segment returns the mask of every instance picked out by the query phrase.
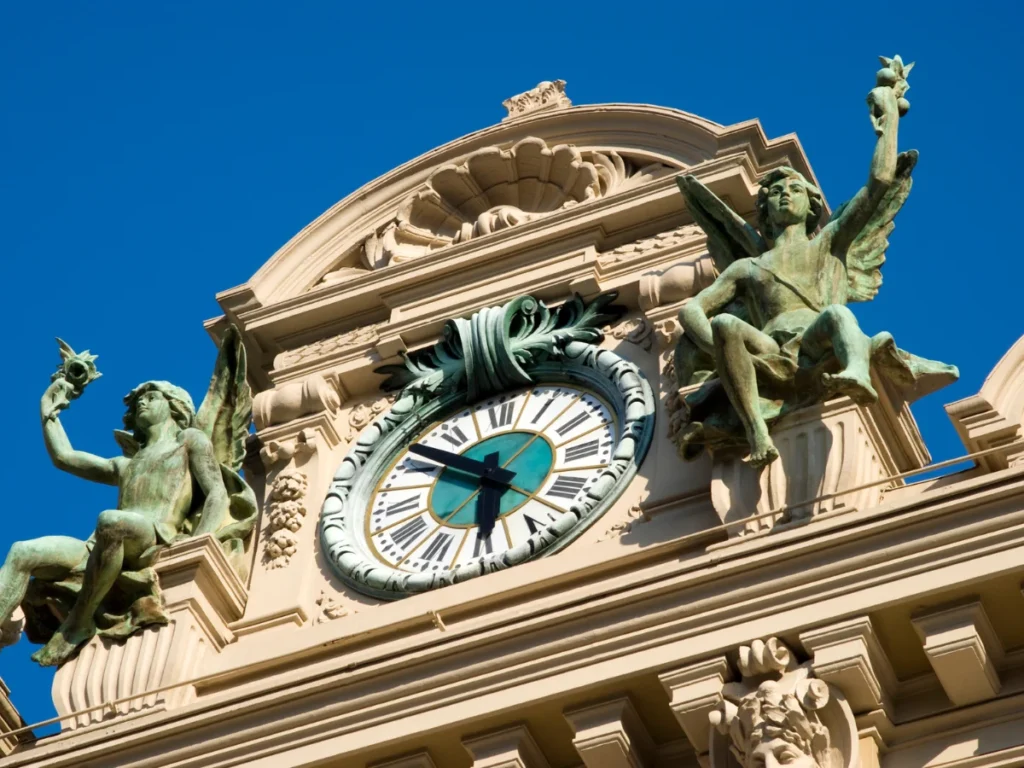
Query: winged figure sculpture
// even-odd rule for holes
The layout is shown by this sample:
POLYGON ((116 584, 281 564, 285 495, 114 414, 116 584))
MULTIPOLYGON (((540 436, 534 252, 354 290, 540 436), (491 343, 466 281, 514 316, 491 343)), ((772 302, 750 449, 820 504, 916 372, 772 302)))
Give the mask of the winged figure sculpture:
POLYGON ((914 356, 896 347, 891 334, 865 335, 847 304, 873 300, 882 282, 881 271, 895 218, 910 193, 917 151, 897 152, 898 121, 908 109, 906 76, 910 68, 897 57, 888 60, 867 100, 877 140, 867 184, 821 227, 824 207, 822 192, 799 172, 789 167, 776 168, 761 179, 757 200, 758 228, 752 226, 691 175, 679 176, 677 182, 695 222, 706 232, 709 249, 719 274, 715 281, 685 305, 678 316, 684 331, 674 354, 679 388, 671 429, 682 458, 694 458, 703 449, 748 452, 751 465, 765 466, 779 456, 769 433, 771 424, 785 413, 843 394, 864 405, 878 400, 877 383, 883 383, 908 403, 958 379, 957 367, 914 356))
POLYGON ((96 634, 122 639, 145 627, 169 622, 153 564, 165 547, 192 536, 212 535, 243 579, 247 574, 251 538, 257 515, 256 496, 240 475, 252 409, 251 394, 246 379, 246 357, 239 333, 232 327, 224 334, 210 385, 198 413, 187 391, 166 381, 147 381, 125 395, 124 430, 114 431, 124 456, 105 458, 73 449, 58 416, 98 375, 92 354, 75 352, 61 341, 62 362, 41 400, 41 419, 46 446, 54 465, 81 478, 118 487, 118 508, 100 512, 94 534, 85 541, 68 536, 46 536, 13 544, 0 571, 0 645, 16 641, 21 627, 31 641, 46 644, 32 657, 43 665, 60 665, 96 634))

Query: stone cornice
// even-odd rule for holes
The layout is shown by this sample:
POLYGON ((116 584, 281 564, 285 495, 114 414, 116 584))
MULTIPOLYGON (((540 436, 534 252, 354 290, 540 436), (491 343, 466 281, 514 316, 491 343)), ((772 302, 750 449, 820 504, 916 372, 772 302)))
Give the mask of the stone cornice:
MULTIPOLYGON (((225 668, 218 680, 199 685, 200 700, 165 720, 156 715, 104 728, 91 748, 84 733, 74 753, 62 757, 58 738, 12 759, 11 765, 78 765, 101 747, 116 756, 119 737, 135 734, 133 767, 162 765, 164 740, 198 730, 204 713, 217 709, 219 718, 239 718, 231 729, 233 746, 221 740, 217 758, 206 752, 204 765, 234 765, 241 754, 252 760, 280 752, 275 732, 265 726, 266 707, 283 707, 276 728, 290 730, 291 759, 274 765, 298 765, 304 741, 342 738, 359 728, 363 739, 382 737, 378 724, 394 728, 395 718, 404 716, 412 729, 420 712, 441 713, 445 706, 473 697, 484 711, 493 705, 510 710, 545 692, 553 677, 558 677, 560 689, 572 691, 578 671, 608 679, 669 668, 719 652, 740 638, 802 630, 808 617, 803 607, 815 605, 814 622, 826 623, 889 603, 926 601, 963 580, 967 568, 974 579, 1014 572, 1024 551, 1024 471, 1008 470, 954 484, 900 504, 888 503, 871 510, 821 518, 812 525, 680 560, 680 542, 663 544, 654 563, 646 552, 599 564, 578 573, 560 572, 558 559, 534 562, 502 576, 457 585, 430 596, 430 608, 445 614, 444 634, 428 619, 423 601, 413 598, 387 607, 396 618, 389 626, 372 629, 355 617, 343 626, 317 625, 276 659, 254 667, 225 668), (303 679, 275 678, 274 670, 303 665, 303 679), (141 729, 155 756, 147 760, 139 750, 141 729), (386 684, 392 673, 417 683, 386 684), (598 590, 581 582, 604 577, 598 590), (258 721, 246 726, 244 718, 259 711, 258 721), (529 645, 521 643, 523 633, 532 633, 529 645), (465 666, 452 662, 467 653, 465 666)), ((199 765, 186 757, 202 748, 177 750, 175 766, 199 765)))

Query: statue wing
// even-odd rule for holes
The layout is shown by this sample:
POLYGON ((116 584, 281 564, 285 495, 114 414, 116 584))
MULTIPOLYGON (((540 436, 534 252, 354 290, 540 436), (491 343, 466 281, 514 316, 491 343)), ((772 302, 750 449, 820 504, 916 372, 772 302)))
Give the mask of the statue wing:
MULTIPOLYGON (((851 302, 863 302, 872 300, 877 294, 882 282, 881 268, 885 261, 885 255, 889 244, 888 237, 895 228, 894 219, 908 197, 912 184, 911 173, 918 159, 918 151, 911 150, 899 154, 894 182, 879 201, 869 220, 847 249, 845 258, 848 278, 847 300, 851 302)), ((834 212, 830 222, 837 219, 849 203, 845 203, 834 212)))
POLYGON ((240 334, 234 326, 229 326, 223 337, 208 390, 196 416, 196 427, 205 432, 212 442, 217 460, 236 472, 240 471, 245 454, 245 444, 252 415, 252 394, 246 379, 246 355, 240 334))
POLYGON ((692 175, 681 175, 676 177, 677 184, 695 221, 708 236, 708 248, 719 274, 734 261, 741 258, 756 257, 768 250, 767 244, 757 229, 748 223, 692 175))

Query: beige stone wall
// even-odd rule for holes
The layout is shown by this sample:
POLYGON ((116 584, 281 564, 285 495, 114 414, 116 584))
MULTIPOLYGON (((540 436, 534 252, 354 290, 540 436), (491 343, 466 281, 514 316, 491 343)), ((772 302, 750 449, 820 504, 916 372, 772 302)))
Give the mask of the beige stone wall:
POLYGON ((16 750, 4 765, 153 767, 288 766, 545 766, 569 768, 725 765, 708 717, 750 674, 749 649, 773 637, 792 663, 772 673, 809 675, 832 693, 835 735, 846 728, 845 762, 889 768, 1000 764, 1024 760, 1024 470, 1016 459, 1024 405, 1024 339, 1013 348, 977 397, 947 407, 970 452, 997 448, 968 471, 921 483, 906 474, 927 465, 929 458, 906 404, 887 400, 867 410, 840 399, 782 424, 785 460, 766 477, 750 479, 744 466, 680 461, 667 437, 667 401, 675 392, 670 360, 679 306, 715 277, 702 234, 687 213, 672 176, 690 171, 742 213, 753 213, 757 177, 781 163, 812 173, 794 136, 769 141, 756 121, 725 127, 674 110, 634 105, 569 106, 561 87, 546 83, 553 96, 517 97, 507 120, 435 150, 366 185, 305 228, 246 283, 218 296, 225 316, 207 324, 215 336, 228 319, 242 330, 254 369, 263 512, 249 581, 234 584, 216 549, 200 541, 168 551, 160 567, 176 621, 115 650, 97 643, 59 673, 54 691, 65 732, 16 750), (613 507, 565 551, 504 571, 389 604, 361 596, 336 580, 319 551, 316 519, 331 477, 361 431, 389 406, 374 368, 435 340, 444 320, 531 293, 550 303, 616 289, 630 314, 607 331, 604 345, 641 367, 658 396, 657 436, 639 474, 613 507), (571 160, 585 177, 550 174, 554 204, 526 194, 530 153, 571 160), (476 201, 440 220, 459 179, 470 178, 476 201), (497 167, 507 167, 519 213, 491 206, 513 194, 487 185, 497 167))

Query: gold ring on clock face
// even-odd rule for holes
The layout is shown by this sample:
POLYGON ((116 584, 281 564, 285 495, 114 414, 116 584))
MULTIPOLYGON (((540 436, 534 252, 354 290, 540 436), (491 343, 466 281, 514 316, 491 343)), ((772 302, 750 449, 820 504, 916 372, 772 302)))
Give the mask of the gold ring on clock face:
POLYGON ((515 547, 568 511, 598 479, 614 453, 618 432, 614 412, 600 397, 569 385, 537 386, 493 397, 466 407, 422 433, 415 443, 481 462, 490 460, 515 475, 509 482, 499 485, 496 520, 488 537, 481 536, 482 481, 480 476, 404 450, 384 473, 370 501, 365 530, 373 555, 385 565, 412 573, 451 570, 515 547))

